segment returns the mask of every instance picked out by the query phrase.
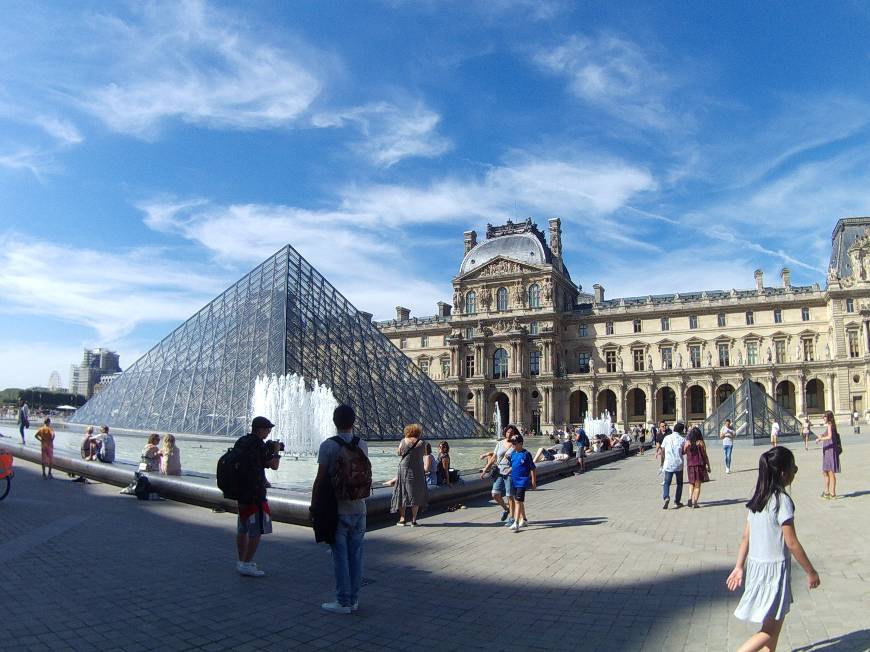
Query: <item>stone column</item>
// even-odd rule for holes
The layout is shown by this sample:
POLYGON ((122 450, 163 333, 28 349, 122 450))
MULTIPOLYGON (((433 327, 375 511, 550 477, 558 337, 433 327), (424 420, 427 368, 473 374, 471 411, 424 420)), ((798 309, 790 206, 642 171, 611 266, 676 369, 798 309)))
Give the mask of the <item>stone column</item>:
MULTIPOLYGON (((835 413, 837 410, 835 396, 836 398, 835 378, 834 374, 828 374, 827 378, 826 389, 825 388, 826 393, 830 398, 826 398, 826 409, 830 410, 835 413)), ((847 405, 847 409, 851 412, 851 407, 847 405)))
POLYGON ((796 378, 796 417, 803 418, 807 415, 806 408, 806 378, 800 373, 796 378))
POLYGON ((622 427, 623 432, 628 429, 628 417, 626 409, 626 393, 624 385, 620 385, 618 389, 617 398, 617 421, 622 427))
POLYGON ((678 387, 676 393, 675 418, 678 422, 684 419, 685 411, 684 412, 686 398, 685 393, 686 388, 684 380, 679 380, 678 387))
POLYGON ((715 381, 712 379, 710 379, 707 384, 706 399, 706 418, 712 415, 714 410, 715 400, 715 381))
POLYGON ((655 389, 654 385, 651 381, 646 387, 647 396, 645 420, 646 420, 647 424, 653 423, 655 416, 655 389))
POLYGON ((488 425, 488 420, 483 409, 482 394, 482 389, 474 389, 475 399, 475 415, 478 421, 485 426, 488 425))
POLYGON ((511 422, 516 424, 519 428, 519 425, 523 420, 517 416, 522 413, 519 411, 518 388, 514 387, 510 389, 510 416, 511 422))
POLYGON ((477 344, 474 349, 475 359, 475 377, 485 377, 486 375, 484 367, 485 363, 485 359, 483 353, 483 345, 477 344))
POLYGON ((548 424, 552 424, 551 407, 551 387, 545 387, 543 391, 544 391, 544 397, 542 413, 542 422, 546 422, 548 424))

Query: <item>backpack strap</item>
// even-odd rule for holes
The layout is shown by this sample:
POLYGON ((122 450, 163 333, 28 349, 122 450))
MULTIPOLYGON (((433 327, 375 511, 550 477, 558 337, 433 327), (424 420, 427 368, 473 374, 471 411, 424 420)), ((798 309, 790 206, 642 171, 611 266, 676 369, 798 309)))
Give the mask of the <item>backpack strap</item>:
POLYGON ((343 447, 347 447, 349 444, 341 437, 337 435, 330 438, 328 438, 343 447))

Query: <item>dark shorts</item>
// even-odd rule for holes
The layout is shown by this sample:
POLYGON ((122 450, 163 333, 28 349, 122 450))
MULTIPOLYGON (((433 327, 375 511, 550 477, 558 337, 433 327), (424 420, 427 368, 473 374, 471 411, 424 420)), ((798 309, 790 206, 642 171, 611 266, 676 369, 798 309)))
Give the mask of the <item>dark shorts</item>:
POLYGON ((546 461, 553 461, 555 458, 555 453, 547 449, 543 449, 543 456, 546 461))
POLYGON ((513 498, 516 502, 523 503, 525 498, 526 491, 526 487, 518 488, 520 487, 511 487, 511 493, 513 498))

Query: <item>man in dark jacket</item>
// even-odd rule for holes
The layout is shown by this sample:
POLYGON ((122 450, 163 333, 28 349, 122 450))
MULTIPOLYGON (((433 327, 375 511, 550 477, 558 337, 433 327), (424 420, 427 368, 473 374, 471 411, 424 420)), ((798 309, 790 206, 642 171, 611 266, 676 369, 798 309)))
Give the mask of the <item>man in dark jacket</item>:
POLYGON ((237 440, 235 447, 244 451, 246 462, 244 466, 246 472, 238 501, 237 547, 238 555, 237 571, 242 575, 252 577, 261 577, 265 575, 252 560, 256 551, 262 534, 272 533, 271 517, 266 497, 266 487, 265 468, 278 469, 280 458, 276 442, 265 442, 274 426, 266 417, 258 416, 253 419, 250 433, 237 440))

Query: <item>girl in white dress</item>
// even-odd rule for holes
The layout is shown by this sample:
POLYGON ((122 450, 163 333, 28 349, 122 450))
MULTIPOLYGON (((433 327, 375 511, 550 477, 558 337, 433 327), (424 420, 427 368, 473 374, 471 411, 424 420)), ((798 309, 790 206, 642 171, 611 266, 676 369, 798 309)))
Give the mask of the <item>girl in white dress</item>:
POLYGON ((757 484, 754 493, 747 506, 750 511, 739 550, 736 565, 725 583, 732 592, 745 583, 744 593, 734 613, 739 619, 762 623, 761 631, 752 636, 739 648, 739 652, 751 652, 761 650, 775 650, 784 619, 789 610, 792 599, 790 584, 791 556, 795 558, 807 574, 809 588, 816 588, 820 583, 819 576, 807 556, 797 537, 794 525, 794 503, 784 489, 791 484, 798 470, 792 453, 788 448, 776 446, 763 453, 760 458, 757 484))

